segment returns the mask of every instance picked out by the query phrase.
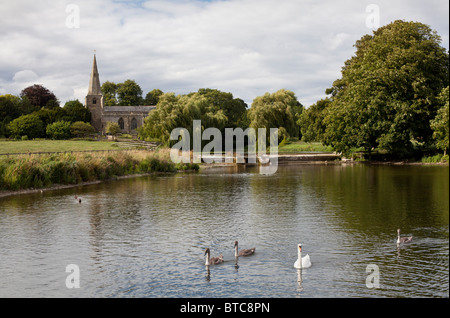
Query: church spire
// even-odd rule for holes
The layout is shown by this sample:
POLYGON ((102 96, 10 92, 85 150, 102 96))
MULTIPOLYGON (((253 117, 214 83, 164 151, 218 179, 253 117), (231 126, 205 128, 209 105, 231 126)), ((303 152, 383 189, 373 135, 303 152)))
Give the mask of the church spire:
POLYGON ((101 95, 101 88, 100 83, 98 70, 97 67, 96 56, 94 53, 94 57, 92 69, 90 77, 90 82, 89 86, 88 95, 101 95))

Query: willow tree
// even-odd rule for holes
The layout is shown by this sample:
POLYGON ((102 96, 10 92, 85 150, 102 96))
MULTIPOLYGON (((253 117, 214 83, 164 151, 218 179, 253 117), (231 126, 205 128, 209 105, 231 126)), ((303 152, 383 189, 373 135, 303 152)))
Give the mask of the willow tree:
POLYGON ((272 94, 267 93, 262 96, 256 97, 253 102, 251 107, 248 112, 248 116, 250 120, 250 127, 256 129, 265 128, 267 132, 271 128, 279 128, 278 136, 280 140, 286 137, 299 137, 299 128, 296 122, 297 114, 301 114, 303 107, 298 101, 296 95, 291 91, 282 89, 272 94))
POLYGON ((222 111, 227 118, 227 128, 234 128, 239 127, 243 129, 246 129, 244 121, 247 109, 247 104, 241 99, 233 97, 232 93, 223 92, 219 90, 215 89, 206 88, 202 88, 196 93, 207 98, 209 103, 208 110, 213 113, 220 111, 222 111))
POLYGON ((334 82, 332 88, 326 91, 331 94, 332 103, 327 107, 324 123, 326 127, 323 142, 344 153, 353 147, 364 147, 367 151, 376 146, 397 154, 407 153, 412 149, 414 144, 426 144, 432 141, 432 130, 429 123, 435 117, 439 105, 437 97, 443 88, 448 86, 449 67, 448 52, 440 45, 441 37, 428 26, 417 22, 407 22, 398 20, 374 31, 372 35, 366 35, 356 42, 356 54, 346 62, 342 70, 342 77, 334 82))
POLYGON ((228 121, 227 117, 222 109, 212 111, 210 108, 211 103, 206 97, 196 93, 185 95, 176 95, 173 93, 165 93, 159 97, 157 108, 150 112, 139 132, 142 139, 148 137, 158 139, 162 142, 167 145, 171 144, 170 137, 171 132, 176 128, 183 128, 187 129, 192 139, 193 136, 193 120, 201 120, 202 124, 202 130, 211 127, 217 128, 222 131, 226 126, 228 121))

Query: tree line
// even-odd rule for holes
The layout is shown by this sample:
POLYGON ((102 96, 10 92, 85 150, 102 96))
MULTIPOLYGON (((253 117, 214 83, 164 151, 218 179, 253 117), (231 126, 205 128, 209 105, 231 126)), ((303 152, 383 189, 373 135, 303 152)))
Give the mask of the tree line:
MULTIPOLYGON (((203 130, 210 127, 218 128, 223 133, 225 128, 279 128, 279 141, 298 138, 306 142, 319 142, 345 154, 360 148, 370 154, 375 149, 400 157, 412 156, 416 152, 431 152, 439 150, 446 154, 449 144, 449 55, 447 50, 440 45, 441 37, 426 24, 397 20, 376 30, 370 35, 365 35, 355 43, 356 52, 343 65, 340 78, 335 80, 325 92, 327 97, 305 108, 292 91, 283 89, 256 97, 250 107, 242 100, 234 97, 231 93, 209 88, 203 88, 188 94, 165 93, 158 89, 152 90, 143 98, 140 86, 132 79, 121 83, 106 82, 101 86, 105 106, 136 105, 157 105, 156 109, 150 112, 143 125, 138 131, 140 139, 156 139, 170 146, 170 133, 174 128, 183 127, 192 135, 193 120, 201 120, 203 130)), ((55 118, 75 120, 69 109, 81 110, 82 104, 74 100, 60 109, 56 98, 46 93, 37 98, 23 90, 20 97, 5 95, 0 97, 0 114, 5 113, 5 99, 16 106, 10 117, 2 116, 3 120, 0 130, 0 136, 15 133, 12 125, 4 125, 18 115, 34 114, 46 125, 55 122, 55 118)), ((83 117, 83 121, 89 122, 88 117, 83 117)))
POLYGON ((67 101, 62 108, 57 98, 50 90, 39 84, 35 84, 22 90, 19 96, 8 94, 0 96, 0 137, 20 138, 23 139, 42 138, 65 139, 72 137, 82 137, 94 133, 94 128, 90 125, 91 117, 90 112, 77 100, 67 101))
POLYGON ((128 79, 122 83, 116 83, 109 81, 104 82, 101 87, 101 91, 103 95, 104 106, 134 106, 145 105, 152 106, 157 104, 159 97, 163 93, 160 89, 155 89, 151 91, 146 94, 145 98, 142 97, 143 92, 140 86, 134 80, 128 79))
POLYGON ((279 139, 298 137, 300 131, 296 121, 303 108, 292 91, 282 89, 272 94, 268 93, 254 99, 251 109, 241 98, 234 98, 231 93, 209 88, 203 88, 195 92, 184 95, 176 95, 172 93, 162 94, 159 98, 156 109, 149 114, 139 132, 141 138, 157 139, 167 145, 171 145, 177 141, 170 141, 170 135, 173 129, 180 127, 187 129, 193 139, 193 120, 201 120, 202 132, 209 127, 219 129, 223 138, 225 137, 225 128, 240 128, 244 130, 250 127, 255 128, 279 128, 279 139))
POLYGON ((102 84, 101 89, 105 106, 121 106, 156 105, 156 110, 152 111, 145 120, 145 124, 139 130, 139 138, 157 140, 167 145, 172 144, 176 141, 170 141, 170 134, 173 129, 181 127, 187 129, 192 137, 193 120, 202 120, 202 130, 212 127, 219 129, 224 137, 225 128, 268 128, 279 127, 279 139, 281 140, 291 137, 299 137, 300 131, 296 121, 304 108, 292 91, 282 89, 272 94, 268 93, 255 99, 251 108, 240 98, 234 98, 231 93, 209 88, 202 88, 197 91, 186 94, 177 95, 171 92, 165 93, 158 89, 151 90, 143 99, 141 87, 133 80, 129 79, 124 82, 117 84, 113 82, 107 81, 102 84))
POLYGON ((440 45, 441 37, 426 24, 397 20, 374 31, 372 35, 365 35, 355 43, 356 53, 343 64, 341 78, 334 81, 331 87, 325 90, 327 96, 305 109, 294 93, 284 89, 255 98, 250 108, 241 101, 234 99, 231 94, 209 89, 202 89, 195 93, 177 96, 172 93, 163 94, 158 97, 157 109, 148 116, 140 132, 142 138, 156 138, 168 144, 171 130, 177 127, 187 128, 192 137, 192 120, 201 118, 203 129, 214 126, 222 131, 225 127, 279 128, 279 141, 290 138, 299 138, 306 142, 316 141, 345 154, 361 149, 370 154, 375 149, 399 157, 409 157, 419 153, 441 150, 445 156, 449 143, 449 52, 440 45))
POLYGON ((377 148, 401 156, 409 156, 416 150, 424 150, 437 147, 445 152, 448 147, 449 63, 448 51, 440 45, 441 37, 428 26, 417 22, 407 22, 399 20, 380 28, 371 35, 366 35, 356 42, 356 54, 344 63, 342 70, 342 77, 334 82, 331 88, 326 90, 328 97, 317 102, 306 110, 298 122, 306 140, 317 140, 331 146, 338 151, 346 153, 355 148, 364 148, 368 153, 372 149, 377 148))

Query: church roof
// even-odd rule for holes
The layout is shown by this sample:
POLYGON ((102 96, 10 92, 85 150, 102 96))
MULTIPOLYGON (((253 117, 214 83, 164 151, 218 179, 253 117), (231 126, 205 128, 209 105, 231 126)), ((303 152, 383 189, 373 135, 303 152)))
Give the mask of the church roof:
POLYGON ((104 112, 112 111, 117 112, 128 112, 132 111, 141 112, 147 112, 157 108, 155 107, 157 106, 105 106, 103 109, 104 112))

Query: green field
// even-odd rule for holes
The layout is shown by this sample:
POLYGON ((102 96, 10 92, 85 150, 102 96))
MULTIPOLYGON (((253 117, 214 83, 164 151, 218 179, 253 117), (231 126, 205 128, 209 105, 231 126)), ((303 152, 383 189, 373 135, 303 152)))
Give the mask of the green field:
POLYGON ((13 153, 20 153, 53 152, 76 151, 108 150, 118 149, 116 142, 106 141, 96 141, 74 140, 28 140, 26 141, 0 141, 0 154, 13 153))
MULTIPOLYGON (((110 141, 97 141, 75 140, 46 140, 37 140, 15 141, 6 140, 0 141, 0 154, 30 153, 47 152, 83 151, 102 150, 117 150, 119 143, 110 141)), ((294 153, 317 152, 333 152, 332 148, 324 146, 320 143, 307 143, 296 140, 288 141, 283 144, 280 144, 278 151, 280 153, 294 153)))
POLYGON ((333 151, 332 147, 322 145, 321 143, 316 142, 306 143, 301 141, 295 140, 290 140, 284 143, 280 143, 278 150, 278 153, 294 153, 317 152, 333 152, 333 151))

